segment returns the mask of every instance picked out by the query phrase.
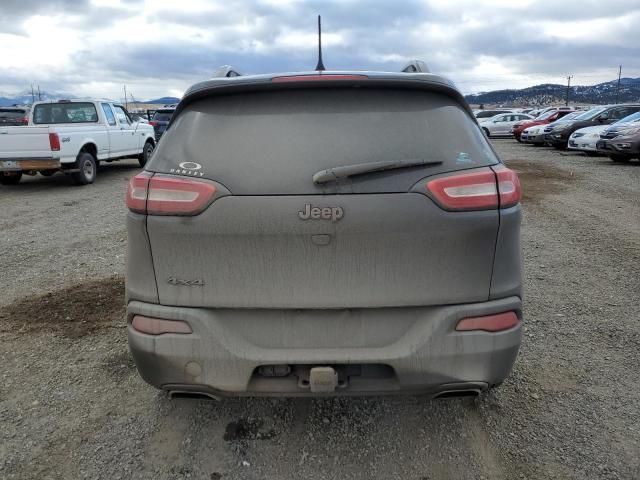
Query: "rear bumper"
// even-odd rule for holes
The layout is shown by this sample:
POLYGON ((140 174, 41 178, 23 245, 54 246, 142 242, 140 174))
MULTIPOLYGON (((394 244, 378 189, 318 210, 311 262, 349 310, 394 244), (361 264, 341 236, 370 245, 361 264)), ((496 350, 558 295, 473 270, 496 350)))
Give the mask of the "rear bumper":
POLYGON ((48 157, 41 158, 32 158, 24 159, 20 158, 0 159, 0 172, 14 172, 36 170, 43 170, 60 169, 60 160, 48 157))
POLYGON ((141 376, 153 386, 166 390, 198 392, 213 395, 276 395, 295 396, 314 395, 301 380, 310 366, 330 365, 340 372, 342 383, 332 395, 351 395, 393 393, 433 393, 445 390, 480 389, 501 383, 510 372, 520 345, 522 322, 512 329, 496 333, 455 331, 456 322, 465 317, 486 315, 514 310, 521 320, 521 301, 517 296, 481 303, 445 306, 335 310, 301 310, 203 309, 171 307, 132 301, 127 310, 129 346, 141 376), (193 334, 168 334, 153 336, 138 332, 130 326, 131 319, 135 314, 189 322, 193 334), (264 377, 256 370, 263 365, 289 365, 293 372, 285 377, 264 377))

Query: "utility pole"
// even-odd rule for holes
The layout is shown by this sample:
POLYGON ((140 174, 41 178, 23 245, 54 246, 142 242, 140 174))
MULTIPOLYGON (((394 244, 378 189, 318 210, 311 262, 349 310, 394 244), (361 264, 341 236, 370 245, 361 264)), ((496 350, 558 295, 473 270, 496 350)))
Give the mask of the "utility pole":
POLYGON ((126 85, 124 85, 124 93, 125 109, 129 110, 128 109, 127 94, 126 88, 126 85))
POLYGON ((37 86, 38 94, 38 100, 41 101, 41 93, 39 85, 37 86))
POLYGON ((35 101, 35 97, 33 84, 31 84, 31 89, 32 101, 32 105, 35 101))
POLYGON ((568 106, 569 104, 570 85, 571 77, 572 79, 573 75, 569 75, 568 77, 567 75, 567 84, 566 97, 566 101, 565 105, 568 106))
POLYGON ((619 73, 617 85, 616 98, 616 104, 619 103, 620 84, 621 80, 621 73, 622 65, 620 65, 619 68, 619 73))

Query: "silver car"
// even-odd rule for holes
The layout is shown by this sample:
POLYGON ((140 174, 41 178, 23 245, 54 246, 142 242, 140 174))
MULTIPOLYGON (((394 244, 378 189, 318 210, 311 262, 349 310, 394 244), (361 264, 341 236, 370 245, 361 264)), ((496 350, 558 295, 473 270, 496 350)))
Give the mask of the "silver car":
POLYGON ((440 397, 473 395, 500 384, 509 374, 520 346, 522 322, 520 230, 520 188, 517 175, 499 161, 459 91, 445 78, 426 73, 310 72, 213 79, 190 87, 176 110, 169 127, 145 170, 131 180, 127 196, 128 212, 127 322, 130 348, 141 376, 152 385, 176 396, 277 395, 352 395, 408 392, 440 397))
POLYGON ((519 122, 527 120, 531 120, 535 118, 530 115, 521 113, 508 113, 504 114, 499 114, 487 119, 480 121, 480 126, 487 137, 496 136, 513 136, 512 130, 514 125, 519 122))

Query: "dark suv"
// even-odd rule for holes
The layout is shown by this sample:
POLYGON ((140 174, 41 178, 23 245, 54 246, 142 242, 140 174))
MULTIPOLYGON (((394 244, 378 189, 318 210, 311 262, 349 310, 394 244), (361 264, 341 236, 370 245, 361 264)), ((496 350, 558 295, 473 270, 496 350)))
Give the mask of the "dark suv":
POLYGON ((30 107, 23 107, 15 106, 13 107, 0 107, 0 126, 23 126, 28 125, 28 119, 29 115, 30 107))
POLYGON ((636 104, 626 104, 624 105, 618 105, 597 107, 590 110, 570 121, 559 124, 550 132, 548 132, 548 140, 556 149, 563 149, 567 148, 569 138, 573 132, 579 129, 590 126, 611 124, 619 120, 640 110, 640 105, 636 104))
POLYGON ((143 172, 131 179, 127 196, 128 214, 127 321, 130 348, 142 378, 175 396, 365 394, 399 392, 424 393, 431 396, 468 396, 500 384, 510 372, 520 345, 522 320, 520 232, 520 187, 517 175, 499 161, 459 91, 445 78, 426 73, 312 72, 213 79, 191 87, 176 109, 170 128, 143 172))
POLYGON ((168 127, 170 123, 172 117, 175 111, 175 107, 168 108, 164 108, 156 110, 153 114, 149 123, 154 128, 156 141, 158 141, 164 133, 168 127))

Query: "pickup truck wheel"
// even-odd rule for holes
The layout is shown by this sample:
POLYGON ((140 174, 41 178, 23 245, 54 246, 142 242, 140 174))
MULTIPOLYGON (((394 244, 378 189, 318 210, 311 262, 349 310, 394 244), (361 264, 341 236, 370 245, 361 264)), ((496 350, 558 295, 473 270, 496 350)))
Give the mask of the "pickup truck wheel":
POLYGON ((1 173, 0 174, 0 184, 5 185, 15 185, 19 183, 21 179, 22 175, 22 172, 16 172, 13 174, 9 175, 5 175, 1 173))
POLYGON ((151 141, 147 141, 144 146, 142 153, 138 156, 138 160, 141 167, 144 167, 150 158, 154 150, 154 145, 151 141))
POLYGON ((71 174, 74 183, 80 185, 84 185, 93 183, 96 177, 97 166, 96 165, 96 161, 91 153, 85 152, 80 152, 76 165, 79 171, 71 174))

